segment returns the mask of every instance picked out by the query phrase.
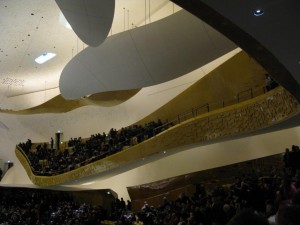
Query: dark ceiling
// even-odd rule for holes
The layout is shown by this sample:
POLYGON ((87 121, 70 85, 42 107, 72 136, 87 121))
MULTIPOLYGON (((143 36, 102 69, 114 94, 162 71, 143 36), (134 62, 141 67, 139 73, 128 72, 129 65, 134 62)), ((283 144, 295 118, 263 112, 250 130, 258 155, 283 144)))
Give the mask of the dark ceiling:
POLYGON ((296 0, 267 0, 263 1, 255 0, 250 1, 228 0, 171 0, 176 4, 187 10, 225 35, 253 57, 264 67, 275 80, 288 90, 300 101, 300 44, 299 46, 300 34, 299 24, 300 18, 300 2, 296 0), (256 10, 262 10, 263 15, 259 16, 254 15, 256 10))
MULTIPOLYGON (((210 25, 233 41, 255 59, 258 63, 262 65, 277 82, 284 87, 300 101, 300 47, 299 43, 300 39, 300 31, 299 27, 300 15, 300 2, 296 0, 267 0, 263 1, 255 0, 250 1, 228 0, 170 0, 196 16, 210 25), (254 16, 255 10, 262 10, 263 14, 260 16, 254 16)), ((258 130, 250 134, 245 134, 248 136, 280 130, 298 126, 300 125, 300 116, 299 114, 283 122, 264 129, 258 130)))

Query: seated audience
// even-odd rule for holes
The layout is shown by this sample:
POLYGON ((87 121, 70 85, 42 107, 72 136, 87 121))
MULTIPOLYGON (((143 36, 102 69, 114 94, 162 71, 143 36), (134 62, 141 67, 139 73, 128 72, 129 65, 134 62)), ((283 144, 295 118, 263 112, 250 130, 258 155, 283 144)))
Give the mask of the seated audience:
POLYGON ((237 214, 229 221, 228 225, 269 225, 268 220, 264 217, 255 213, 255 212, 248 210, 244 210, 246 211, 242 211, 237 214))
MULTIPOLYGON (((0 223, 13 224, 99 224, 104 220, 109 220, 114 221, 114 224, 127 225, 135 224, 154 225, 176 225, 180 224, 195 225, 245 225, 250 224, 260 225, 275 224, 275 216, 277 225, 300 224, 299 218, 300 208, 300 192, 295 192, 297 187, 294 176, 292 178, 284 171, 280 171, 273 168, 262 171, 263 170, 252 171, 248 174, 238 174, 231 185, 221 186, 217 186, 211 189, 207 189, 202 185, 197 185, 196 191, 191 197, 182 192, 177 198, 172 200, 166 197, 162 198, 161 204, 155 208, 146 202, 139 212, 131 212, 131 202, 116 198, 111 208, 111 212, 108 216, 102 206, 93 206, 89 204, 76 204, 72 199, 61 196, 48 194, 46 190, 35 190, 27 193, 23 189, 19 192, 7 191, 0 193, 0 223)), ((116 134, 108 134, 110 135, 97 134, 90 138, 94 141, 88 140, 90 148, 97 148, 98 144, 92 144, 98 140, 108 140, 116 134)), ((59 153, 60 161, 58 167, 62 164, 68 164, 68 158, 71 153, 66 150, 59 153)), ((42 158, 48 158, 48 153, 43 151, 43 146, 35 154, 42 158)), ((83 148, 80 150, 85 151, 84 144, 77 142, 83 148)))
POLYGON ((51 139, 49 148, 48 144, 38 145, 35 150, 31 149, 32 145, 30 138, 26 143, 21 143, 18 145, 24 152, 33 170, 33 173, 37 175, 50 176, 60 174, 80 167, 113 154, 122 150, 126 147, 135 145, 161 132, 166 128, 160 120, 156 122, 152 121, 143 126, 139 125, 134 125, 117 130, 112 127, 107 135, 105 132, 91 135, 89 139, 84 140, 80 137, 76 138, 71 138, 68 142, 68 148, 62 151, 53 149, 53 139, 51 139))
POLYGON ((298 205, 286 205, 282 207, 281 207, 278 212, 276 218, 276 225, 299 225, 300 223, 300 206, 298 205))

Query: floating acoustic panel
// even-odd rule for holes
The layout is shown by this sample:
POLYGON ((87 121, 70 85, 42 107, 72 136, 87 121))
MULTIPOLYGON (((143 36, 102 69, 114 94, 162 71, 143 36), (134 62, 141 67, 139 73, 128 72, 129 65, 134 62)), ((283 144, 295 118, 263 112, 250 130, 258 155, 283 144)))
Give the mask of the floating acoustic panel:
POLYGON ((78 1, 70 0, 56 0, 57 4, 70 25, 79 38, 85 43, 90 46, 98 46, 104 41, 108 34, 111 28, 112 23, 114 16, 115 0, 76 0, 78 1))
POLYGON ((185 11, 181 11, 168 17, 148 25, 130 30, 108 37, 99 47, 95 48, 88 47, 75 56, 65 67, 62 72, 59 83, 60 90, 63 97, 67 99, 76 99, 90 94, 110 91, 134 89, 155 85, 184 75, 204 65, 234 49, 236 45, 221 34, 197 18, 185 11))

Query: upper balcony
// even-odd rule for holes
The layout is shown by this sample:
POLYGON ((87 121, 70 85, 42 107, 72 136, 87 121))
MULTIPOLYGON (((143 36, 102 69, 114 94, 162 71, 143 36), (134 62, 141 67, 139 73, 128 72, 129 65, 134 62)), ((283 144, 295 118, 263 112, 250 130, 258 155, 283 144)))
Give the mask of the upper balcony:
POLYGON ((40 186, 49 186, 59 184, 89 176, 103 173, 142 160, 146 157, 153 156, 161 152, 166 151, 175 153, 179 148, 183 150, 196 145, 202 145, 244 135, 248 135, 252 132, 280 123, 298 114, 299 112, 299 102, 287 91, 283 87, 278 87, 270 91, 262 94, 256 97, 253 96, 253 89, 249 90, 250 99, 240 102, 239 101, 240 96, 238 96, 237 103, 214 110, 210 110, 210 105, 208 104, 191 109, 190 111, 180 115, 174 120, 162 127, 156 128, 163 132, 158 133, 154 131, 154 136, 142 142, 124 149, 116 153, 101 159, 94 158, 81 166, 77 168, 60 174, 49 176, 46 174, 39 174, 34 171, 23 151, 16 147, 16 154, 33 183, 40 186))

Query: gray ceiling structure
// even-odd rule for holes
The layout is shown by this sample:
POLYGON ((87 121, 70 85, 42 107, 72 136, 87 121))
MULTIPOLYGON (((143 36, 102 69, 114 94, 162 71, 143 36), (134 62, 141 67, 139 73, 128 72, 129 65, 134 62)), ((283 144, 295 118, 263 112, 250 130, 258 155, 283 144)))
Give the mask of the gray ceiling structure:
POLYGON ((154 85, 177 78, 199 68, 238 47, 227 38, 185 10, 182 10, 174 14, 158 21, 144 26, 126 31, 109 37, 97 48, 91 47, 86 48, 73 58, 64 68, 61 75, 59 85, 62 96, 67 99, 76 99, 91 94, 112 91, 135 89, 154 85))
POLYGON ((100 4, 98 0, 76 0, 78 1, 70 0, 55 0, 60 9, 71 26, 73 30, 82 41, 88 45, 96 47, 100 45, 106 38, 111 28, 114 16, 115 4, 115 0, 101 0, 100 4))
MULTIPOLYGON (((300 31, 299 27, 300 17, 300 2, 296 0, 266 0, 262 1, 258 0, 249 1, 229 0, 170 0, 212 26, 230 39, 254 58, 264 67, 277 82, 288 90, 300 101, 300 31), (255 10, 262 10, 263 14, 260 16, 254 16, 255 10)), ((265 133, 287 128, 298 126, 300 125, 300 117, 299 114, 283 122, 264 129, 253 132, 253 134, 265 133)))
POLYGON ((286 88, 300 101, 300 89, 299 85, 300 81, 300 31, 299 27, 300 17, 300 2, 296 0, 266 0, 262 1, 258 0, 249 1, 229 0, 171 0, 176 4, 190 12, 222 33, 255 58, 270 74, 276 81, 286 88), (261 10, 262 14, 261 16, 254 15, 257 10, 261 10))

